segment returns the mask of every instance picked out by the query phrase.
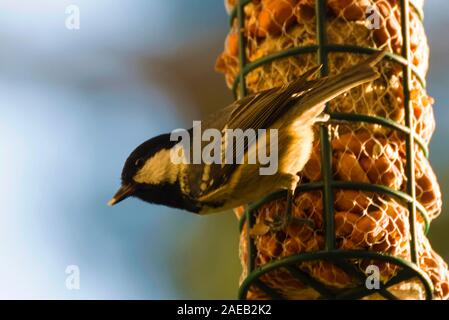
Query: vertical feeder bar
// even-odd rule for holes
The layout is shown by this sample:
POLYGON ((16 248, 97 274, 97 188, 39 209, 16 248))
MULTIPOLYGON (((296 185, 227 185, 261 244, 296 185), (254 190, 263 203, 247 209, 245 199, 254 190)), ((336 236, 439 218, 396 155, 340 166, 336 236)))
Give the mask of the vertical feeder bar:
MULTIPOLYGON (((237 8, 237 12, 238 34, 238 44, 239 52, 238 50, 240 65, 239 86, 241 98, 245 96, 247 91, 245 77, 244 68, 246 64, 246 56, 245 58, 246 44, 244 34, 244 5, 243 0, 239 0, 236 4, 237 8)), ((252 223, 252 211, 248 205, 248 207, 245 212, 246 219, 247 223, 247 230, 248 252, 248 276, 254 269, 255 265, 254 248, 254 244, 251 238, 250 234, 250 230, 252 223)))
POLYGON ((244 10, 245 0, 238 0, 237 7, 237 11, 238 29, 239 27, 238 36, 238 42, 239 52, 238 50, 240 65, 240 79, 239 83, 240 87, 240 95, 242 99, 245 96, 247 91, 246 85, 244 68, 246 64, 246 43, 244 35, 244 22, 245 18, 244 14, 244 10))
POLYGON ((410 98, 411 75, 410 44, 409 5, 409 0, 400 0, 401 10, 401 25, 403 41, 402 50, 402 55, 407 62, 403 67, 404 106, 405 110, 405 125, 411 130, 405 135, 406 139, 406 164, 407 186, 407 192, 413 200, 408 203, 409 217, 410 233, 411 237, 410 242, 410 247, 411 261, 419 266, 418 255, 416 247, 416 200, 415 177, 415 159, 413 115, 413 109, 410 98))
MULTIPOLYGON (((331 125, 324 124, 320 126, 320 133, 321 155, 322 163, 321 167, 323 180, 323 215, 323 220, 325 224, 325 250, 329 251, 335 249, 334 215, 332 185, 332 160, 331 137, 331 125)), ((317 59, 318 57, 318 64, 322 64, 321 76, 326 76, 328 73, 328 53, 326 49, 326 27, 325 22, 326 4, 326 0, 316 0, 316 39, 318 46, 317 59)), ((329 113, 329 106, 327 103, 326 108, 326 112, 329 113)))
MULTIPOLYGON (((240 79, 239 83, 240 97, 243 98, 247 93, 245 76, 246 77, 245 71, 246 61, 246 44, 244 32, 244 20, 245 22, 244 6, 249 2, 244 0, 238 0, 237 7, 238 33, 238 42, 239 52, 238 50, 240 65, 240 79)), ((247 224, 248 261, 248 276, 255 270, 255 246, 250 234, 251 227, 254 223, 253 210, 249 205, 245 213, 247 224)), ((257 287, 269 295, 274 299, 282 299, 282 297, 260 280, 256 279, 254 282, 257 287)))

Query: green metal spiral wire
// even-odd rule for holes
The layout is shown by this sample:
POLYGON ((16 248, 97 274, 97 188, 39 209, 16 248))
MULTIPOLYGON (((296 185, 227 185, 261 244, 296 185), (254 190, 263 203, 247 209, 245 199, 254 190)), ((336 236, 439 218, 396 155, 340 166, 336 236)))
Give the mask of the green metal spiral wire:
MULTIPOLYGON (((398 299, 387 289, 401 282, 412 279, 418 279, 424 287, 426 299, 433 299, 433 286, 428 276, 419 267, 416 245, 417 211, 422 217, 425 224, 425 233, 429 228, 429 219, 425 208, 416 200, 415 181, 415 142, 427 158, 428 154, 427 144, 412 130, 413 112, 410 97, 410 88, 412 75, 425 87, 425 80, 410 60, 409 14, 411 6, 422 20, 423 14, 410 0, 400 0, 401 14, 401 25, 403 41, 402 55, 388 53, 385 58, 401 65, 403 69, 404 106, 405 110, 405 126, 382 117, 348 113, 330 112, 331 119, 338 121, 371 123, 387 127, 403 134, 406 138, 406 163, 407 189, 405 193, 382 185, 333 180, 332 169, 331 124, 320 125, 320 130, 322 181, 300 184, 294 193, 322 190, 323 198, 323 216, 325 236, 325 245, 323 250, 297 254, 273 261, 260 267, 255 266, 256 251, 254 241, 247 232, 248 270, 246 279, 242 282, 238 295, 239 299, 245 299, 251 286, 255 286, 273 299, 284 299, 281 293, 270 287, 261 280, 261 276, 275 269, 283 268, 300 281, 316 290, 323 299, 358 299, 377 293, 387 299, 398 299), (358 250, 343 250, 336 248, 336 241, 334 221, 333 189, 346 189, 368 191, 395 197, 407 205, 409 212, 411 262, 395 256, 377 252, 358 250), (308 261, 327 261, 337 266, 358 281, 359 287, 337 291, 330 289, 297 267, 299 263, 308 261), (367 259, 394 264, 402 269, 386 283, 382 284, 379 289, 368 290, 364 284, 366 278, 365 274, 346 261, 356 259, 367 259)), ((240 70, 233 86, 233 91, 236 98, 238 89, 241 97, 247 94, 245 78, 247 74, 256 68, 279 59, 310 53, 317 53, 317 63, 323 65, 321 76, 328 75, 328 53, 341 52, 364 54, 378 53, 379 49, 345 45, 328 44, 325 30, 326 0, 316 0, 316 45, 292 48, 266 56, 250 63, 246 62, 246 41, 244 33, 244 7, 252 0, 238 0, 230 16, 231 28, 237 18, 240 70)), ((240 231, 242 231, 244 223, 248 221, 248 228, 254 225, 254 212, 265 203, 285 197, 285 192, 280 191, 269 195, 248 207, 240 222, 240 231)))

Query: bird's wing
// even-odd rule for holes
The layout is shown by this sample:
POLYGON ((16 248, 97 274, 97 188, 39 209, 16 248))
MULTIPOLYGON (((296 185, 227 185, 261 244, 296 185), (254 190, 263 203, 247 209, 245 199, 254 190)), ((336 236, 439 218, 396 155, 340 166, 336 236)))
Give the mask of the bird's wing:
MULTIPOLYGON (((222 193, 227 191, 223 188, 226 184, 238 165, 236 159, 242 159, 246 152, 257 140, 257 135, 246 136, 237 134, 231 142, 226 139, 230 136, 225 134, 225 129, 239 129, 243 132, 249 129, 254 129, 256 134, 258 129, 266 129, 275 121, 280 113, 285 112, 285 107, 295 94, 295 100, 303 93, 304 89, 309 87, 307 80, 312 74, 316 72, 319 68, 314 68, 287 86, 279 88, 273 88, 250 95, 236 101, 229 106, 218 111, 201 123, 201 130, 203 133, 207 129, 218 129, 221 133, 220 149, 219 163, 205 164, 193 164, 189 165, 189 192, 192 198, 199 199, 203 202, 211 202, 210 205, 214 204, 214 199, 221 199, 226 197, 222 193), (232 163, 225 163, 226 151, 229 142, 231 149, 232 163)), ((205 146, 209 144, 209 141, 202 141, 201 146, 203 151, 205 146)), ((194 144, 192 140, 191 147, 191 155, 194 152, 193 147, 194 144)), ((220 206, 219 202, 214 205, 220 206)))
POLYGON ((285 112, 289 102, 299 98, 314 85, 316 86, 318 82, 324 82, 325 78, 312 81, 307 81, 307 79, 317 72, 321 66, 306 71, 303 75, 286 86, 275 88, 262 92, 260 95, 256 94, 256 98, 249 100, 248 103, 242 104, 237 103, 237 107, 233 110, 227 123, 227 127, 231 129, 265 129, 271 126, 279 117, 279 115, 285 112))
MULTIPOLYGON (((305 114, 312 109, 313 116, 317 116, 322 109, 315 106, 321 106, 340 94, 363 83, 379 78, 375 65, 384 57, 385 51, 373 56, 361 63, 337 75, 310 81, 306 80, 317 72, 321 67, 312 68, 300 77, 284 87, 270 89, 244 98, 235 102, 228 107, 213 115, 210 122, 206 121, 203 130, 207 128, 216 128, 222 130, 222 138, 226 138, 223 129, 239 129, 244 132, 249 129, 254 129, 257 134, 257 129, 267 129, 272 125, 294 106, 297 111, 305 114)), ((223 198, 223 192, 229 192, 229 190, 218 190, 225 187, 227 182, 236 168, 235 159, 242 159, 246 152, 257 140, 257 135, 248 136, 240 135, 235 138, 233 164, 211 164, 206 173, 202 172, 197 174, 197 178, 208 176, 206 184, 202 183, 202 187, 195 196, 210 200, 223 198), (212 197, 212 193, 221 195, 212 197)), ((226 149, 222 145, 221 152, 221 158, 223 161, 226 149)), ((201 172, 204 166, 199 166, 201 172)), ((306 115, 306 119, 312 115, 306 115)), ((225 140, 225 145, 229 142, 225 140)))

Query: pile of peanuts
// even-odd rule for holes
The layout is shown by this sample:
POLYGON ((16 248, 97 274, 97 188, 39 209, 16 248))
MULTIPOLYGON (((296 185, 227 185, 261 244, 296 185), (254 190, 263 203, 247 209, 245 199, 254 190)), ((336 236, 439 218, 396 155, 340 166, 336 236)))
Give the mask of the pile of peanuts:
MULTIPOLYGON (((407 192, 405 135, 385 126, 360 122, 340 122, 333 123, 331 131, 332 161, 332 172, 334 180, 384 185, 395 190, 407 192)), ((334 202, 336 247, 340 249, 373 251, 410 260, 410 229, 407 205, 400 200, 384 194, 357 190, 333 189, 334 202)), ((252 0, 244 8, 245 19, 243 31, 247 63, 290 48, 317 45, 315 0, 252 0)), ((292 224, 283 232, 260 232, 262 223, 284 213, 285 199, 276 200, 262 206, 255 213, 255 226, 250 230, 245 222, 240 241, 240 256, 243 268, 241 282, 247 277, 247 237, 249 232, 255 244, 257 267, 294 254, 324 250, 323 201, 321 191, 298 193, 294 200, 293 216, 313 220, 313 226, 292 224)), ((400 56, 403 44, 400 9, 396 0, 328 0, 326 6, 326 36, 328 44, 334 44, 386 49, 400 56), (372 29, 367 23, 367 16, 374 13, 378 16, 379 27, 372 29)), ((403 68, 398 63, 385 59, 380 66, 381 77, 374 82, 360 86, 330 102, 330 111, 383 117, 405 126, 403 68)), ((429 97, 418 77, 425 78, 428 69, 429 53, 425 31, 420 18, 424 0, 415 0, 410 7, 410 54, 413 71, 410 88, 413 121, 412 129, 425 144, 429 143, 434 130, 433 99, 429 97)), ((276 60, 251 70, 245 78, 248 93, 253 93, 290 82, 310 68, 317 65, 317 53, 308 53, 276 60)), ((417 212, 417 249, 420 267, 433 282, 435 298, 444 299, 449 298, 449 275, 447 265, 432 249, 424 233, 424 218, 417 212)), ((437 217, 441 210, 441 194, 436 177, 420 146, 415 144, 416 198, 426 210, 430 221, 437 217)), ((317 260, 298 263, 297 267, 332 290, 352 288, 359 285, 358 281, 331 262, 317 260)), ((281 268, 262 275, 261 280, 288 299, 319 299, 320 294, 293 277, 287 270, 281 268)), ((225 74, 227 85, 231 88, 240 71, 237 20, 226 38, 224 52, 217 58, 216 69, 225 74)), ((366 55, 340 52, 328 54, 329 74, 336 74, 348 67, 366 59, 366 55)), ((299 175, 302 183, 321 181, 320 141, 316 139, 310 160, 299 175)), ((386 282, 397 274, 401 268, 394 264, 364 259, 351 259, 348 263, 363 273, 371 263, 379 267, 382 282, 386 282)), ((415 279, 402 282, 388 289, 399 298, 424 299, 423 286, 415 279)), ((266 293, 251 285, 247 295, 250 300, 267 298, 266 293)), ((235 5, 236 0, 225 0, 226 9, 231 12, 235 5)), ((240 218, 244 210, 238 207, 236 214, 240 218)), ((372 294, 369 299, 383 298, 377 294, 372 294)))

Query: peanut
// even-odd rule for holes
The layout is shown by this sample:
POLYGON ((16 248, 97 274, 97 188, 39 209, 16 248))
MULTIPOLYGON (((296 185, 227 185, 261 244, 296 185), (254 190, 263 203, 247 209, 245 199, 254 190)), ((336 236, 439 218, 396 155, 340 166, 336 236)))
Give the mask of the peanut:
POLYGON ((365 13, 367 9, 371 5, 371 1, 365 0, 329 0, 328 5, 335 15, 344 17, 346 19, 352 21, 365 19, 365 13))
POLYGON ((400 169, 396 166, 394 162, 385 156, 381 156, 381 157, 377 159, 368 157, 362 157, 360 163, 362 167, 366 172, 369 178, 372 183, 382 184, 389 187, 394 189, 399 190, 403 182, 403 175, 400 169))
POLYGON ((402 37, 400 25, 398 18, 399 10, 396 4, 392 4, 384 0, 376 2, 376 5, 379 11, 380 23, 381 24, 380 28, 375 28, 373 32, 374 37, 376 42, 378 46, 383 46, 381 45, 388 44, 392 48, 395 53, 400 53, 402 42, 402 37))
POLYGON ((335 151, 346 151, 346 150, 350 151, 354 154, 360 154, 361 151, 364 144, 372 137, 372 132, 362 131, 357 133, 348 133, 341 136, 332 140, 332 146, 335 151))
POLYGON ((342 237, 347 236, 352 233, 358 219, 360 219, 360 215, 350 212, 336 212, 335 215, 335 225, 336 235, 342 237))
POLYGON ((357 159, 354 154, 350 153, 341 153, 339 157, 337 156, 336 163, 334 163, 335 167, 335 172, 338 178, 344 181, 353 181, 360 182, 369 183, 369 180, 365 172, 360 165, 359 161, 357 159))
POLYGON ((280 34, 284 26, 287 27, 294 21, 293 10, 298 0, 284 0, 280 1, 276 0, 262 0, 262 10, 259 15, 258 20, 259 26, 257 34, 260 37, 265 37, 269 35, 276 36, 280 34))
POLYGON ((234 208, 234 212, 238 219, 240 219, 243 215, 245 211, 245 206, 239 206, 241 207, 234 208))
POLYGON ((282 251, 282 249, 280 243, 276 238, 276 236, 269 234, 265 235, 263 235, 256 238, 255 245, 256 243, 257 248, 259 248, 259 254, 268 258, 279 256, 282 251))
POLYGON ((311 269, 311 276, 326 284, 330 285, 334 287, 346 287, 353 282, 353 279, 344 272, 344 271, 328 262, 324 261, 319 261, 321 262, 314 263, 311 269))
POLYGON ((365 192, 353 190, 340 190, 335 193, 335 206, 337 210, 344 211, 349 211, 357 213, 361 213, 370 205, 372 201, 373 194, 365 192))

